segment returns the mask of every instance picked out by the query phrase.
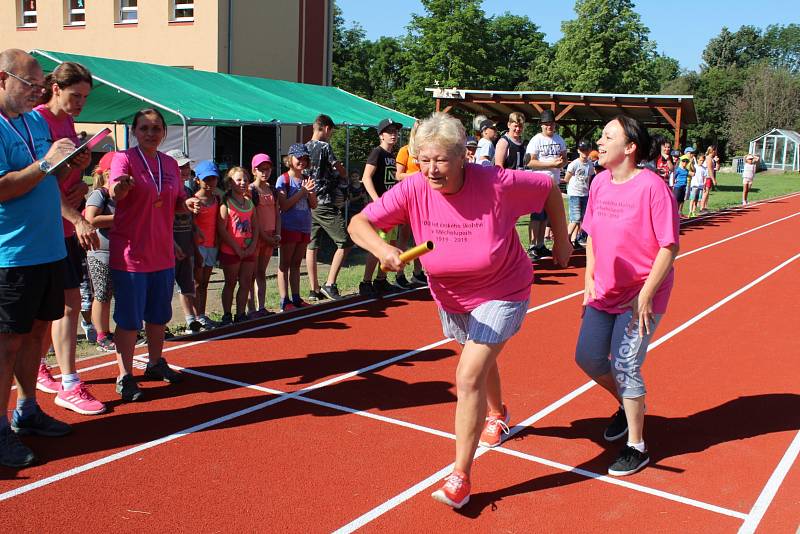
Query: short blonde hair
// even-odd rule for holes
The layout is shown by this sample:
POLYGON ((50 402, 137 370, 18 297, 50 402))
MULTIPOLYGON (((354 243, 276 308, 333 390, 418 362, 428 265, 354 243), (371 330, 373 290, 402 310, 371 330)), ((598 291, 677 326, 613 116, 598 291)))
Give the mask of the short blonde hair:
POLYGON ((451 156, 464 157, 466 150, 465 146, 466 140, 466 132, 462 123, 454 117, 446 113, 437 112, 421 122, 416 132, 415 139, 415 148, 418 154, 424 146, 434 145, 445 149, 451 156))
POLYGON ((412 157, 416 157, 416 146, 417 146, 415 141, 416 133, 420 125, 420 121, 416 120, 413 125, 410 131, 408 143, 408 152, 412 157))
POLYGON ((524 124, 526 120, 524 114, 520 112, 513 112, 509 115, 508 122, 509 123, 524 124))

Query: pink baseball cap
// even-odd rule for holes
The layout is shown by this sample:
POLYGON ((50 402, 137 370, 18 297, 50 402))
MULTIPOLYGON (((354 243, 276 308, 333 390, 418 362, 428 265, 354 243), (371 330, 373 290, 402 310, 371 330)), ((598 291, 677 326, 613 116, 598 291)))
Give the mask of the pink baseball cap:
POLYGON ((108 152, 103 155, 98 163, 97 168, 102 174, 110 169, 111 165, 115 152, 111 151, 113 152, 108 152))
POLYGON ((261 164, 265 162, 272 164, 272 161, 269 155, 260 153, 253 156, 251 163, 251 168, 254 169, 258 167, 261 164))

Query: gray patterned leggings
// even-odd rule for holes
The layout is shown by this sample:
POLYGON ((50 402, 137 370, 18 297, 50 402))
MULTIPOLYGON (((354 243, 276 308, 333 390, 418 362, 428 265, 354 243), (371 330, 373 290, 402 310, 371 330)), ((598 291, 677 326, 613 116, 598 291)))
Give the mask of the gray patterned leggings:
POLYGON ((612 314, 586 306, 577 344, 575 358, 577 363, 589 377, 596 378, 612 372, 620 398, 637 398, 643 396, 646 392, 641 371, 648 345, 661 318, 661 314, 655 315, 655 322, 650 329, 651 333, 639 338, 637 323, 631 325, 632 311, 621 314, 612 314))

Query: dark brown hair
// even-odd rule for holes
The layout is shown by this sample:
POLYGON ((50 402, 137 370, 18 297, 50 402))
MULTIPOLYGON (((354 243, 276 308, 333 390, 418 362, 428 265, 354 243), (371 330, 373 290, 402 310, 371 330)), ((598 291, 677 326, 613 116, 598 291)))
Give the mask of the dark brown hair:
POLYGON ((81 64, 73 62, 64 62, 59 65, 49 74, 45 77, 45 85, 46 89, 42 98, 44 102, 49 102, 53 95, 52 85, 57 84, 60 89, 64 89, 82 82, 88 83, 91 88, 93 85, 93 79, 89 70, 81 64))
POLYGON ((651 141, 649 133, 645 126, 637 120, 624 114, 620 114, 612 119, 619 122, 623 129, 627 141, 636 144, 635 163, 638 164, 647 160, 650 151, 651 141))
POLYGON ((134 116, 132 123, 132 129, 135 130, 139 119, 144 116, 153 114, 158 116, 166 133, 167 127, 165 120, 162 114, 158 109, 154 108, 144 108, 146 109, 139 110, 134 116))

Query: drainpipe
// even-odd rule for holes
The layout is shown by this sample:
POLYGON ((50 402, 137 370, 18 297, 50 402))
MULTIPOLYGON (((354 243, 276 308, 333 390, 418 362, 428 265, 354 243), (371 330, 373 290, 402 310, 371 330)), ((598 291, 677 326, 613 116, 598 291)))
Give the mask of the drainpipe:
POLYGON ((228 9, 227 32, 227 73, 232 74, 231 64, 232 54, 232 8, 233 0, 228 0, 228 9))

